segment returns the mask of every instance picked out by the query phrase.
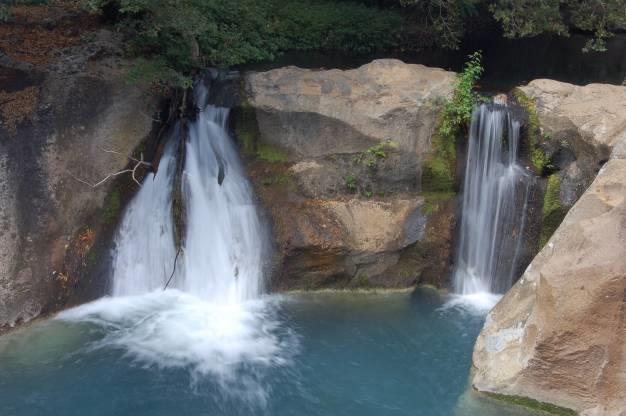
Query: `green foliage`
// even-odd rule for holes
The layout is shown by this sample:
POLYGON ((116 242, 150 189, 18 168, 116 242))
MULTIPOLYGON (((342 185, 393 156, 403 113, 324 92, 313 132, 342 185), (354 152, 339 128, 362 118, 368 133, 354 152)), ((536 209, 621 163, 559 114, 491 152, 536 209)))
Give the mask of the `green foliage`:
POLYGON ((264 161, 272 163, 283 162, 287 160, 288 158, 287 154, 279 149, 263 143, 258 142, 257 145, 257 157, 264 161))
POLYGON ((357 154, 353 159, 354 163, 358 164, 362 164, 372 170, 376 170, 379 160, 387 158, 387 150, 392 149, 397 147, 396 143, 390 140, 386 140, 370 147, 364 151, 357 154))
POLYGON ((605 40, 613 34, 610 32, 626 26, 626 8, 623 0, 497 0, 489 6, 494 16, 503 26, 505 37, 525 37, 547 32, 562 35, 568 35, 569 27, 594 33, 594 38, 587 43, 582 51, 606 51, 605 40))
POLYGON ((424 214, 429 215, 437 212, 441 204, 446 202, 455 197, 456 194, 453 192, 444 192, 446 191, 438 192, 421 192, 421 194, 424 198, 424 203, 423 208, 424 214))
POLYGON ((480 97, 474 90, 476 84, 484 70, 481 62, 482 56, 480 51, 469 55, 463 71, 458 74, 452 98, 444 104, 441 119, 432 139, 432 157, 425 163, 422 175, 422 190, 426 192, 439 192, 448 193, 454 190, 456 155, 456 139, 462 129, 470 122, 473 109, 480 97))
POLYGON ((480 0, 398 0, 401 5, 407 7, 411 10, 412 19, 421 22, 425 26, 422 30, 430 32, 435 36, 436 43, 445 47, 453 49, 457 49, 465 31, 466 22, 475 18, 477 14, 477 7, 484 1, 480 0))
POLYGON ((545 152, 540 146, 543 140, 540 128, 539 120, 534 101, 525 95, 521 89, 517 88, 512 92, 517 101, 526 111, 528 118, 528 130, 527 128, 530 158, 535 169, 538 174, 543 175, 552 167, 550 159, 545 152))
POLYGON ((130 84, 150 84, 159 83, 168 86, 173 86, 183 88, 190 88, 192 85, 192 78, 184 75, 168 65, 165 59, 159 56, 150 59, 142 58, 137 59, 134 66, 127 72, 127 79, 130 84))
POLYGON ((577 416, 576 412, 570 409, 548 403, 542 402, 526 397, 500 394, 487 392, 485 394, 489 397, 502 401, 527 408, 532 410, 542 412, 540 413, 560 416, 577 416))
POLYGON ((207 65, 225 67, 257 61, 274 59, 279 52, 290 50, 327 50, 348 53, 367 53, 390 48, 397 44, 397 34, 403 25, 403 17, 396 11, 368 7, 355 1, 307 0, 122 0, 83 0, 88 9, 97 12, 112 7, 118 10, 120 17, 118 27, 131 38, 130 49, 131 55, 140 56, 157 62, 137 70, 137 76, 147 78, 164 73, 167 82, 174 71, 186 73, 196 68, 207 65))
POLYGON ((560 198, 560 178, 555 173, 548 178, 547 186, 544 197, 544 201, 542 211, 542 225, 540 237, 540 247, 544 246, 563 220, 563 219, 568 210, 562 205, 560 198))
POLYGON ((352 174, 348 174, 345 179, 345 184, 347 189, 352 193, 356 193, 358 188, 357 180, 356 176, 352 174))
POLYGON ((567 28, 561 17, 559 8, 561 0, 499 0, 490 5, 490 9, 494 15, 495 19, 501 23, 504 29, 505 36, 510 37, 522 37, 533 36, 545 32, 561 34, 562 35, 567 33, 567 28))
POLYGON ((460 127, 465 125, 470 122, 473 109, 479 99, 479 95, 474 90, 475 86, 484 71, 482 64, 482 52, 478 51, 468 56, 468 60, 465 64, 464 69, 461 73, 457 74, 457 78, 452 99, 445 104, 443 117, 439 129, 439 134, 449 138, 456 135, 460 127))

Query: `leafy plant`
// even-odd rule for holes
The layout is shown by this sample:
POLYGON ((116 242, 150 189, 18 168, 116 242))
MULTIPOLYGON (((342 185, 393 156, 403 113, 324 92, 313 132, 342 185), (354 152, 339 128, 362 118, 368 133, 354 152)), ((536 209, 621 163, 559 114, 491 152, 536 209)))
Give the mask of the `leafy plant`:
POLYGON ((396 143, 390 140, 386 140, 370 147, 364 151, 357 154, 353 159, 356 164, 363 164, 369 168, 373 170, 377 168, 378 160, 387 158, 387 150, 393 148, 397 147, 396 143))
POLYGON ((445 137, 455 136, 459 128, 470 122, 473 109, 479 99, 479 95, 474 90, 477 82, 480 78, 484 71, 482 64, 482 52, 478 51, 468 56, 468 60, 465 64, 463 71, 457 75, 456 81, 452 98, 445 104, 443 116, 439 129, 439 133, 445 137))
POLYGON ((470 122, 473 108, 481 97, 473 90, 483 71, 481 60, 483 55, 479 51, 469 55, 463 71, 458 74, 451 99, 443 103, 443 111, 437 128, 432 138, 432 155, 424 165, 421 180, 422 190, 428 192, 439 192, 448 193, 453 192, 454 188, 456 157, 456 139, 460 132, 470 122))
POLYGON ((357 178, 352 174, 348 174, 345 179, 345 184, 347 189, 351 192, 356 192, 358 187, 357 186, 357 178))

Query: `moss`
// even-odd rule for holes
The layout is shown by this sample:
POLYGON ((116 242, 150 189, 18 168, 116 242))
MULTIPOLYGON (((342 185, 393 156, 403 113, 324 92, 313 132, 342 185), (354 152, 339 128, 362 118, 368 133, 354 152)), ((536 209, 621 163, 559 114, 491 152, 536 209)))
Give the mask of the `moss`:
POLYGON ((555 173, 548 178, 546 190, 544 195, 544 199, 542 211, 542 225, 540 237, 540 246, 543 247, 558 227, 562 221, 567 212, 567 208, 563 206, 560 200, 560 178, 555 173))
POLYGON ((574 410, 548 403, 537 401, 537 400, 521 396, 497 394, 498 393, 485 393, 488 397, 526 408, 546 414, 561 416, 577 416, 577 414, 574 410))
POLYGON ((458 130, 448 134, 444 134, 439 126, 432 138, 432 155, 424 164, 421 180, 421 189, 425 192, 433 192, 454 193, 455 184, 456 148, 456 137, 458 130))
POLYGON ((449 200, 455 197, 457 195, 453 192, 448 191, 436 192, 427 191, 420 194, 424 197, 424 201, 423 210, 424 214, 429 215, 434 213, 438 211, 440 204, 449 200))
POLYGON ((359 272, 350 282, 349 286, 352 288, 364 288, 371 287, 372 285, 369 277, 367 273, 363 272, 359 272))
POLYGON ((256 154, 258 158, 267 162, 274 163, 287 161, 288 157, 286 153, 281 150, 269 145, 262 143, 257 143, 257 149, 256 154))
POLYGON ((105 202, 105 206, 103 216, 105 224, 110 224, 114 222, 117 218, 119 214, 121 207, 121 195, 119 190, 115 189, 114 188, 108 196, 105 202))
POLYGON ((544 174, 550 166, 550 159, 540 146, 544 139, 541 133, 538 115, 534 101, 527 96, 521 89, 517 88, 512 92, 517 101, 525 110, 528 116, 528 132, 529 154, 532 163, 537 173, 544 174))
POLYGON ((247 156, 254 156, 257 140, 258 142, 259 132, 255 110, 249 106, 245 105, 234 109, 233 110, 232 118, 233 120, 233 129, 242 151, 247 156))

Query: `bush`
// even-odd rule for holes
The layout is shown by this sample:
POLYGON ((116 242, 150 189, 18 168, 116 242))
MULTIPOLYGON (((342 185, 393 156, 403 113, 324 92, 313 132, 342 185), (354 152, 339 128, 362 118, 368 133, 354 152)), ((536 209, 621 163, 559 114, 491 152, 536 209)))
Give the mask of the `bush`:
POLYGON ((454 90, 452 99, 445 104, 442 120, 439 128, 439 132, 442 136, 450 138, 457 135, 460 127, 467 125, 470 122, 474 106, 478 102, 479 96, 474 90, 476 84, 484 71, 482 64, 482 51, 477 51, 469 56, 462 72, 458 74, 454 90))
POLYGON ((144 57, 143 69, 137 71, 135 78, 143 78, 163 73, 166 80, 172 81, 172 72, 187 73, 204 66, 228 67, 257 61, 274 59, 281 52, 291 50, 319 50, 336 51, 349 54, 367 53, 390 48, 398 43, 397 35, 403 24, 403 17, 396 10, 383 10, 353 1, 305 0, 150 0, 84 0, 87 7, 92 11, 109 13, 117 16, 117 25, 130 39, 130 55, 144 57), (157 62, 150 64, 144 62, 153 60, 157 62))
POLYGON ((421 181, 423 192, 438 192, 449 193, 454 191, 456 156, 456 139, 462 130, 467 130, 467 126, 471 119, 473 109, 480 97, 474 90, 476 84, 483 72, 481 51, 477 51, 469 56, 462 72, 458 74, 453 93, 452 98, 444 104, 443 113, 432 139, 432 149, 433 153, 430 159, 425 163, 421 181))

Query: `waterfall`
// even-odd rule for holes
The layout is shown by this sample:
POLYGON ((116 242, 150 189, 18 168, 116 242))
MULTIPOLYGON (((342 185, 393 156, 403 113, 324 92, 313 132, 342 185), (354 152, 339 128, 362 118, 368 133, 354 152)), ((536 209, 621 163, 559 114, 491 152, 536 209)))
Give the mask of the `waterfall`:
POLYGON ((518 162, 518 153, 520 129, 520 122, 514 119, 506 106, 499 104, 483 104, 474 110, 470 129, 463 194, 462 213, 455 276, 455 292, 462 294, 491 293, 504 293, 513 283, 517 259, 521 246, 530 186, 534 178, 518 162))
MULTIPOLYGON (((200 107, 196 120, 189 124, 189 139, 186 145, 182 189, 186 218, 182 223, 186 228, 181 258, 177 260, 176 271, 169 286, 214 303, 235 303, 259 297, 262 287, 262 250, 265 241, 249 184, 245 176, 234 145, 227 132, 228 109, 207 105, 207 88, 202 84, 195 89, 195 99, 200 107)), ((113 294, 117 296, 142 294, 163 287, 174 269, 174 261, 177 252, 174 243, 172 212, 172 196, 176 166, 175 153, 181 129, 174 129, 174 133, 166 146, 157 175, 149 174, 140 190, 128 208, 118 233, 114 255, 113 294)))
POLYGON ((134 360, 150 366, 190 369, 193 379, 210 375, 225 396, 233 394, 264 404, 266 393, 264 368, 289 364, 289 358, 297 349, 297 341, 291 332, 284 330, 278 318, 278 298, 263 295, 262 264, 268 240, 256 209, 251 187, 245 176, 234 144, 227 131, 228 109, 207 105, 208 89, 202 82, 194 90, 198 111, 196 119, 188 123, 188 136, 181 123, 173 128, 168 139, 156 174, 147 174, 140 190, 126 209, 117 234, 113 258, 112 295, 64 312, 58 318, 74 321, 87 321, 103 328, 104 336, 91 348, 122 348, 134 360), (184 212, 182 222, 172 214, 174 210, 184 212), (181 250, 175 248, 178 234, 182 236, 181 250), (182 150, 184 150, 184 169, 180 169, 182 150), (176 209, 178 200, 182 199, 183 209, 176 209), (176 224, 184 229, 184 233, 177 233, 176 224), (171 283, 163 290, 170 277, 171 283))

